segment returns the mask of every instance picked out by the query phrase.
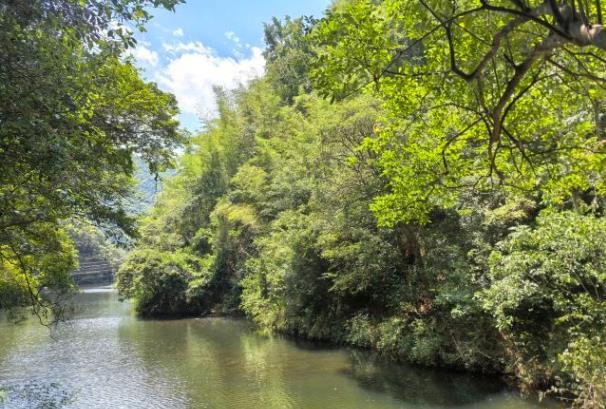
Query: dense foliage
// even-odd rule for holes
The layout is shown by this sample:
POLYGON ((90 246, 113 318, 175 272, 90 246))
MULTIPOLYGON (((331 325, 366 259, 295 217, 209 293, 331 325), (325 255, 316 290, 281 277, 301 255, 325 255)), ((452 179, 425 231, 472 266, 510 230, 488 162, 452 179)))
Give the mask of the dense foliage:
MULTIPOLYGON (((535 116, 524 121, 521 111, 507 128, 532 149, 551 149, 530 165, 520 158, 521 152, 501 144, 493 163, 487 158, 486 128, 455 106, 472 102, 474 92, 463 82, 445 79, 393 75, 363 85, 363 76, 373 72, 354 64, 373 61, 365 53, 375 53, 376 63, 388 61, 398 40, 387 26, 402 27, 405 22, 394 22, 390 2, 338 2, 324 21, 278 20, 267 26, 267 77, 235 92, 219 94, 220 115, 189 146, 179 162, 177 174, 165 181, 164 189, 150 213, 141 222, 142 239, 119 273, 118 285, 124 295, 133 298, 141 315, 243 313, 266 329, 380 350, 384 354, 422 364, 506 374, 524 388, 544 390, 587 407, 603 408, 606 326, 605 235, 601 191, 602 158, 593 115, 584 111, 591 102, 569 93, 569 82, 557 81, 546 84, 553 92, 541 97, 542 88, 517 108, 535 116), (311 88, 313 78, 319 90, 336 98, 331 104, 311 88), (559 150, 566 143, 584 144, 580 150, 559 150), (360 89, 351 93, 351 81, 360 89), (567 105, 558 104, 566 94, 567 105), (554 105, 553 113, 542 108, 554 105)), ((442 57, 426 43, 397 63, 402 71, 426 66, 441 72, 442 57)))
POLYGON ((178 0, 153 1, 131 0, 85 1, 0 1, 0 308, 5 309, 18 306, 32 306, 39 315, 45 308, 57 306, 44 297, 51 289, 55 295, 71 291, 74 287, 69 274, 78 265, 72 242, 64 226, 73 218, 87 219, 98 225, 122 230, 133 235, 132 220, 124 209, 124 201, 133 188, 133 154, 139 155, 155 173, 166 167, 180 141, 174 116, 177 111, 174 97, 161 91, 153 84, 144 82, 135 68, 120 57, 123 50, 133 42, 132 34, 119 24, 131 23, 140 27, 150 17, 145 9, 154 4, 172 8, 178 0))
POLYGON ((553 18, 546 3, 531 1, 459 1, 455 2, 386 0, 381 2, 363 1, 341 2, 319 25, 313 36, 320 45, 313 75, 323 92, 336 98, 364 89, 373 89, 384 100, 385 120, 381 125, 380 137, 368 144, 377 153, 380 167, 389 180, 390 191, 374 199, 373 207, 381 224, 390 225, 398 221, 429 222, 431 209, 457 207, 461 202, 461 194, 470 190, 477 194, 490 193, 497 187, 509 193, 540 194, 542 203, 559 205, 571 199, 570 191, 603 194, 604 168, 604 83, 598 72, 605 53, 600 48, 570 39, 552 27, 553 18), (492 9, 515 4, 527 4, 516 12, 517 5, 508 12, 492 9))
MULTIPOLYGON (((218 93, 219 115, 186 144, 175 175, 167 178, 154 206, 140 219, 140 239, 119 272, 118 287, 142 315, 245 314, 266 329, 379 350, 387 355, 421 364, 503 374, 524 388, 548 392, 586 408, 603 408, 606 397, 606 223, 604 217, 604 81, 597 67, 605 61, 600 2, 511 0, 445 2, 437 0, 337 0, 322 20, 300 19, 275 20, 266 26, 267 76, 235 91, 218 93)), ((156 172, 165 169, 178 141, 173 98, 140 79, 134 67, 118 58, 123 46, 133 41, 127 30, 111 28, 114 21, 146 22, 148 4, 172 7, 177 1, 122 0, 113 2, 79 1, 7 2, 0 4, 0 302, 0 308, 39 303, 42 288, 70 288, 68 272, 76 265, 75 251, 64 220, 77 215, 131 232, 132 223, 124 210, 135 167, 131 156, 136 153, 156 172)))

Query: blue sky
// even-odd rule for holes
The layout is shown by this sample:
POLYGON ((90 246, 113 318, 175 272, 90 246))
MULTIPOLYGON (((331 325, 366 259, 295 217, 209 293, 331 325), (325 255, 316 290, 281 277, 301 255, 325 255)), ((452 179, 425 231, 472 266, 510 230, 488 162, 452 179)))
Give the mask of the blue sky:
POLYGON ((183 126, 193 131, 201 127, 201 118, 212 118, 216 112, 212 87, 216 85, 233 88, 263 74, 264 62, 261 54, 263 47, 263 23, 270 21, 272 17, 311 15, 319 17, 332 1, 328 0, 191 0, 179 5, 174 13, 163 10, 153 10, 154 17, 147 27, 147 32, 136 35, 139 44, 132 52, 137 64, 148 79, 157 82, 161 88, 175 94, 182 112, 180 119, 183 126))

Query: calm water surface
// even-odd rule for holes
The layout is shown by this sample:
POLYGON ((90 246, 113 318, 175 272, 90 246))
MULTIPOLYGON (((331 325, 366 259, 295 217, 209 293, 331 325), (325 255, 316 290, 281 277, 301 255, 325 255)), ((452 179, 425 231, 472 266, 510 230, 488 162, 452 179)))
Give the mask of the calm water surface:
POLYGON ((281 338, 258 335, 252 326, 244 321, 214 318, 165 321, 138 320, 133 316, 127 303, 120 303, 115 292, 108 289, 85 290, 76 298, 77 312, 73 319, 50 331, 32 320, 18 325, 0 322, 0 408, 54 409, 63 408, 123 408, 296 409, 409 409, 416 408, 439 409, 527 409, 545 407, 521 399, 495 382, 447 372, 423 370, 383 362, 370 354, 358 351, 314 346, 281 338))

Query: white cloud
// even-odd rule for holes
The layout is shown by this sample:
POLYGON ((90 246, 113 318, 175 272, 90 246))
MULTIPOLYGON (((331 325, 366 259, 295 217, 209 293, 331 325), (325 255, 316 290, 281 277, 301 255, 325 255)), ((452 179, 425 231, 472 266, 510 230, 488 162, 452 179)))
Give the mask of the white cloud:
POLYGON ((219 56, 210 48, 199 42, 192 42, 188 43, 163 44, 164 49, 175 56, 164 68, 156 72, 156 79, 162 87, 175 94, 182 112, 196 114, 203 117, 216 117, 217 110, 215 94, 213 88, 217 86, 227 89, 233 89, 263 75, 265 64, 261 49, 254 47, 250 49, 248 56, 236 58, 219 56))
POLYGON ((162 43, 164 50, 172 54, 176 54, 188 52, 192 52, 198 54, 213 54, 213 50, 211 48, 204 46, 201 42, 198 41, 185 43, 182 42, 170 44, 171 43, 162 43))
POLYGON ((233 44, 234 48, 232 49, 232 53, 236 58, 240 59, 244 57, 243 48, 249 49, 252 47, 247 43, 244 45, 239 37, 232 31, 225 32, 225 37, 233 44))
POLYGON ((131 55, 135 58, 136 61, 143 65, 147 64, 155 67, 158 63, 159 59, 158 52, 151 50, 144 45, 139 43, 135 49, 131 51, 131 55))
POLYGON ((231 31, 229 31, 225 33, 225 37, 229 40, 233 42, 237 45, 239 46, 241 42, 240 38, 233 32, 231 31))
POLYGON ((172 30, 172 35, 176 37, 182 37, 184 36, 184 32, 182 28, 178 28, 173 31, 172 30))

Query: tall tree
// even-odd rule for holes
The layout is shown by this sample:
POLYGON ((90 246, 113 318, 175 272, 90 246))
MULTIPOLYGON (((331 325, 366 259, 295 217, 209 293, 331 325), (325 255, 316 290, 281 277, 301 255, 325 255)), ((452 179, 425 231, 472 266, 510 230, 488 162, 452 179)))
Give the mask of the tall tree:
POLYGON ((299 95, 300 91, 311 92, 311 84, 308 74, 313 56, 311 44, 307 41, 306 36, 316 22, 312 17, 303 17, 295 19, 287 18, 283 21, 274 17, 271 23, 265 23, 265 37, 266 47, 264 54, 267 64, 267 76, 278 93, 287 103, 291 103, 294 97, 299 95))
POLYGON ((133 44, 132 32, 118 26, 129 22, 140 27, 150 16, 145 7, 156 5, 171 8, 180 1, 65 1, 7 1, 0 3, 0 300, 0 308, 33 305, 38 313, 41 305, 54 306, 43 301, 44 288, 67 292, 72 287, 69 272, 77 262, 69 238, 63 233, 62 222, 72 217, 84 217, 102 225, 118 227, 131 235, 134 231, 132 221, 123 208, 123 201, 131 189, 134 169, 132 155, 140 155, 155 173, 168 166, 174 150, 181 140, 174 117, 178 111, 174 97, 159 90, 156 85, 143 81, 134 67, 121 59, 121 52, 133 44))

